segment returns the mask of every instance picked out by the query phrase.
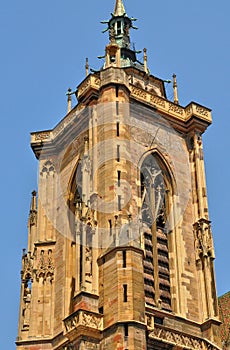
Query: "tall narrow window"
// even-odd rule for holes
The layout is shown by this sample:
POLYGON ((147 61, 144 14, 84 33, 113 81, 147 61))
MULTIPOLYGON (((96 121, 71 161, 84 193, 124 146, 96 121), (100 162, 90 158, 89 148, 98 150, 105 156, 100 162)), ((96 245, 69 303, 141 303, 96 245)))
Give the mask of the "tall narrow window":
POLYGON ((117 145, 117 162, 120 162, 120 145, 117 145))
POLYGON ((117 172, 118 186, 119 188, 121 184, 121 172, 119 169, 117 172))
POLYGON ((123 268, 126 268, 127 262, 127 258, 126 251, 123 251, 123 268))
POLYGON ((119 96, 119 87, 120 86, 116 85, 116 98, 120 97, 119 96))
POLYGON ((110 236, 112 236, 112 221, 110 218, 109 223, 110 236))
POLYGON ((121 136, 120 135, 120 124, 118 121, 116 125, 117 137, 121 136))
POLYGON ((116 101, 116 115, 119 115, 119 103, 120 102, 116 101))
POLYGON ((118 21, 117 24, 117 35, 120 35, 121 33, 121 21, 118 21))
POLYGON ((129 333, 128 324, 125 324, 124 327, 124 333, 125 337, 128 337, 129 333))
POLYGON ((127 284, 124 284, 123 287, 123 301, 126 302, 128 301, 127 288, 127 284))
POLYGON ((118 211, 121 211, 121 195, 118 195, 118 211))

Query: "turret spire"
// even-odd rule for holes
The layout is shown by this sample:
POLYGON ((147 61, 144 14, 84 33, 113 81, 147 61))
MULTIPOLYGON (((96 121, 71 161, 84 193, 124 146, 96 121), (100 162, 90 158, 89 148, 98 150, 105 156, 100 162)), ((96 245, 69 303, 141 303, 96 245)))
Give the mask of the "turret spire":
POLYGON ((136 54, 142 51, 136 51, 135 47, 131 45, 130 34, 130 29, 139 29, 132 24, 138 19, 130 17, 126 14, 126 11, 124 5, 123 0, 116 0, 114 10, 111 14, 113 16, 109 20, 100 22, 103 24, 107 24, 107 28, 102 32, 104 33, 108 31, 110 43, 106 48, 106 52, 105 56, 99 56, 99 58, 106 58, 105 67, 114 66, 121 68, 132 67, 136 67, 141 70, 147 72, 147 56, 145 56, 145 64, 143 64, 137 60, 136 54))
POLYGON ((114 16, 122 16, 126 13, 124 5, 122 0, 116 0, 116 2, 114 12, 114 16))

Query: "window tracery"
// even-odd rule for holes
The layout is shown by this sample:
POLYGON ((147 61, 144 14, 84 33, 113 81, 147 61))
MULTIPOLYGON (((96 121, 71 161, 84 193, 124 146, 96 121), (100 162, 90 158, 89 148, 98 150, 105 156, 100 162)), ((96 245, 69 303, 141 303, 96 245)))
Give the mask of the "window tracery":
POLYGON ((170 179, 166 169, 157 155, 149 154, 142 163, 141 172, 141 211, 144 230, 144 247, 145 251, 144 268, 145 297, 147 304, 171 311, 170 275, 169 264, 169 257, 167 223, 168 201, 170 183, 170 179))

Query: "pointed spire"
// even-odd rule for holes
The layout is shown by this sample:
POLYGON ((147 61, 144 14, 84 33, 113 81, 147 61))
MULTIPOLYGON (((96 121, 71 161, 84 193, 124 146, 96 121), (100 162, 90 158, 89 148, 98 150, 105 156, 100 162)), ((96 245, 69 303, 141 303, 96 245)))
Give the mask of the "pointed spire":
POLYGON ((124 5, 122 0, 116 0, 116 2, 114 12, 114 16, 122 16, 126 13, 124 5))

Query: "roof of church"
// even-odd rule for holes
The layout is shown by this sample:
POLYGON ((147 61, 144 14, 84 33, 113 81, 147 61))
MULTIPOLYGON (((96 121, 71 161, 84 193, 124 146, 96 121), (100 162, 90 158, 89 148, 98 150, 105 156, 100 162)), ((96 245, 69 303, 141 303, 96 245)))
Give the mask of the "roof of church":
POLYGON ((223 343, 223 345, 230 345, 230 291, 226 293, 218 298, 219 304, 219 309, 220 319, 222 323, 221 328, 221 339, 223 343))

